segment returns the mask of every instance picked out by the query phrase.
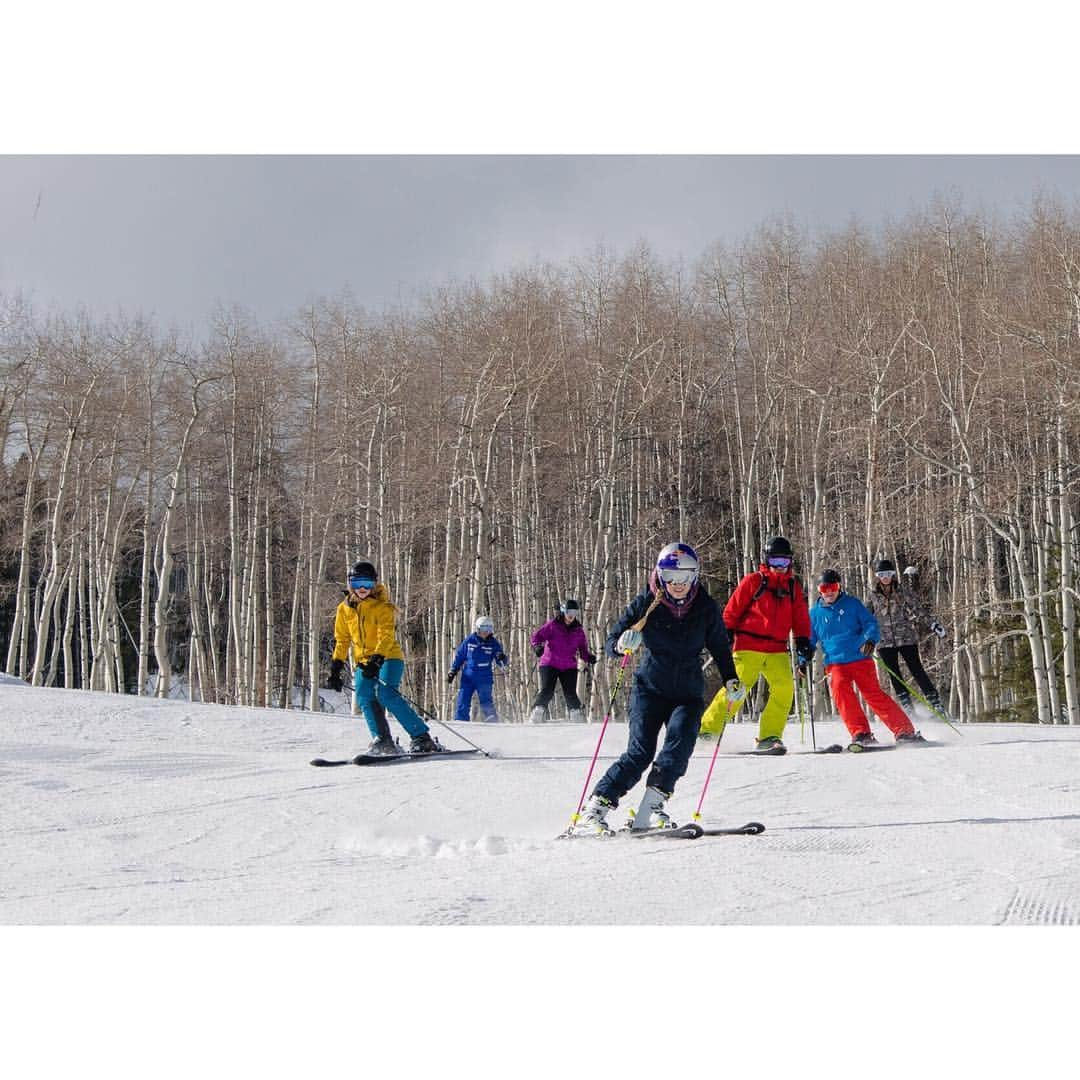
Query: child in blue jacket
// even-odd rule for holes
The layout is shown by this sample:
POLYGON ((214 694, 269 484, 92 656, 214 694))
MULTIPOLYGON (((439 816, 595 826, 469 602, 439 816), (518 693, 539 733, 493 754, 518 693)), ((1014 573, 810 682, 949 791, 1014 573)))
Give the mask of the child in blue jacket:
POLYGON ((494 671, 496 667, 505 670, 508 666, 508 660, 500 643, 493 635, 494 623, 490 616, 481 616, 476 619, 473 633, 464 639, 455 653, 448 676, 448 682, 452 683, 458 672, 462 671, 458 694, 455 720, 466 722, 470 720, 472 695, 477 695, 485 721, 496 722, 498 717, 492 694, 494 671))

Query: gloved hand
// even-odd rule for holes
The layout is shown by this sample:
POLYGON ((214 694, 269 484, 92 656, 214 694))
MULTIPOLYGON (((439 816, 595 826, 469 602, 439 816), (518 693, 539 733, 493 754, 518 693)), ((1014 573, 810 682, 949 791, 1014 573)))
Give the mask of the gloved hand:
POLYGON ((344 670, 344 662, 340 660, 332 660, 330 667, 330 672, 327 684, 328 688, 336 692, 341 692, 343 687, 342 674, 344 670))
POLYGON ((452 683, 454 681, 457 671, 452 669, 448 674, 447 679, 448 683, 452 683))
POLYGON ((946 631, 943 625, 936 621, 930 624, 930 631, 939 637, 943 640, 946 636, 946 631))
POLYGON ((865 641, 860 647, 860 651, 863 656, 868 657, 872 655, 875 649, 875 643, 872 641, 865 641))
POLYGON ((542 656, 545 650, 545 646, 542 644, 533 645, 533 650, 534 654, 538 657, 542 656))
POLYGON ((746 695, 746 689, 739 679, 735 678, 726 681, 725 688, 726 696, 729 706, 733 706, 742 702, 746 695))
POLYGON ((587 654, 586 659, 587 664, 591 666, 597 662, 597 656, 591 652, 587 654))
POLYGON ((361 671, 364 677, 370 679, 376 679, 384 659, 383 655, 375 653, 371 655, 369 659, 365 664, 361 665, 361 671))
POLYGON ((626 629, 620 636, 617 643, 617 648, 620 653, 633 653, 641 646, 643 639, 640 631, 633 629, 626 629))
POLYGON ((809 639, 805 637, 796 637, 795 643, 797 666, 801 675, 805 675, 808 666, 812 658, 813 654, 809 639))

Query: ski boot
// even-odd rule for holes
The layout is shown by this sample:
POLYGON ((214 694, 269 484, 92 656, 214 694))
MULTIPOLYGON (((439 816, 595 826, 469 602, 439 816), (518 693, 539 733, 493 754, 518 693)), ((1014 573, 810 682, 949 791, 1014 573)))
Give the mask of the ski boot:
POLYGON ((422 734, 412 737, 409 749, 409 753, 415 755, 436 753, 443 749, 438 742, 431 737, 430 733, 426 732, 422 734))
POLYGON ((907 733, 902 733, 895 736, 895 741, 898 746, 914 746, 925 745, 928 741, 917 731, 907 733))
POLYGON ((528 723, 533 724, 541 724, 546 723, 547 719, 546 708, 539 706, 532 709, 528 719, 528 723))
POLYGON ((759 753, 776 755, 777 756, 786 754, 787 750, 780 737, 776 736, 765 736, 767 737, 755 739, 755 748, 754 752, 759 753))
POLYGON ((605 797, 594 794, 588 801, 573 828, 573 835, 582 836, 612 836, 614 832, 605 820, 608 813, 616 805, 605 797))
POLYGON ((636 813, 631 810, 628 826, 631 830, 641 830, 653 828, 676 828, 675 824, 666 812, 665 804, 672 794, 651 786, 646 789, 636 813))
POLYGON ((865 746, 870 745, 877 745, 876 737, 869 731, 861 732, 853 736, 851 741, 853 745, 865 746))
POLYGON ((570 710, 568 718, 569 722, 580 724, 585 722, 585 718, 583 710, 578 709, 576 710, 570 710))
POLYGON ((381 735, 374 739, 364 753, 370 756, 395 756, 402 752, 394 741, 389 735, 381 735))

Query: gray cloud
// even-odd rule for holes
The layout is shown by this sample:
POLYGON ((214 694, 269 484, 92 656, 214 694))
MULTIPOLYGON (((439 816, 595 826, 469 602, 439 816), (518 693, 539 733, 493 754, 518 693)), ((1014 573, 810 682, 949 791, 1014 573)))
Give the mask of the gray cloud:
POLYGON ((589 253, 599 242, 619 252, 644 239, 662 256, 694 259, 716 240, 731 242, 781 213, 814 230, 837 228, 855 217, 872 226, 928 205, 936 193, 961 198, 965 207, 1013 214, 1043 191, 1074 205, 1080 192, 1080 157, 1076 156, 653 156, 279 156, 0 156, 0 291, 25 290, 39 306, 147 313, 201 333, 216 302, 241 304, 265 321, 288 315, 309 299, 349 287, 358 301, 375 309, 452 278, 479 277, 538 259, 560 262, 589 253))

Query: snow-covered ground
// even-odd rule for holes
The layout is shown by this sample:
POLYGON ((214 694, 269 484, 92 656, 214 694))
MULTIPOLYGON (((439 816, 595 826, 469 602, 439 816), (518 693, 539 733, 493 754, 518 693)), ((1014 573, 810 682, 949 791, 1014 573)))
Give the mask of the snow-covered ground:
MULTIPOLYGON (((753 727, 736 724, 724 740, 704 808, 706 821, 731 825, 758 819, 768 827, 762 836, 685 841, 557 841, 580 797, 599 725, 461 725, 461 730, 496 756, 369 768, 314 769, 310 757, 350 755, 367 743, 358 720, 346 716, 225 707, 28 687, 6 681, 0 688, 0 852, 4 868, 0 923, 11 924, 634 925, 851 925, 874 924, 1074 925, 1080 923, 1080 730, 1019 725, 973 726, 956 735, 942 724, 923 721, 923 733, 946 744, 942 748, 866 755, 812 756, 794 724, 788 727, 789 756, 763 759, 725 755, 752 745, 753 727)), ((701 791, 712 749, 702 743, 670 806, 676 820, 690 817, 701 791)), ((625 726, 611 724, 594 779, 625 746, 625 726)), ((825 723, 816 732, 819 746, 841 738, 839 724, 825 723)), ((635 791, 612 818, 619 823, 635 791)), ((435 728, 449 746, 454 735, 435 728)))
MULTIPOLYGON (((353 1075, 543 1078, 694 1077, 726 1072, 757 1077, 1055 1076, 1067 1071, 1080 905, 1080 730, 1011 725, 966 728, 961 737, 932 721, 921 728, 945 747, 867 755, 811 756, 791 725, 787 758, 719 757, 705 807, 706 820, 725 824, 764 821, 764 835, 691 841, 557 840, 579 798, 600 726, 461 725, 464 732, 498 757, 316 770, 309 758, 351 754, 366 742, 358 721, 348 716, 220 707, 29 687, 0 679, 0 1008, 6 1076, 50 1077, 92 1072, 113 1077, 170 1077, 353 1075), (991 925, 1055 929, 999 933, 991 925)), ((712 749, 702 744, 671 805, 676 817, 687 818, 698 801, 712 749)), ((596 775, 624 747, 624 725, 608 728, 596 775)), ((752 745, 753 727, 742 723, 724 737, 724 754, 752 745)), ((818 725, 819 746, 842 735, 836 723, 818 725)))

